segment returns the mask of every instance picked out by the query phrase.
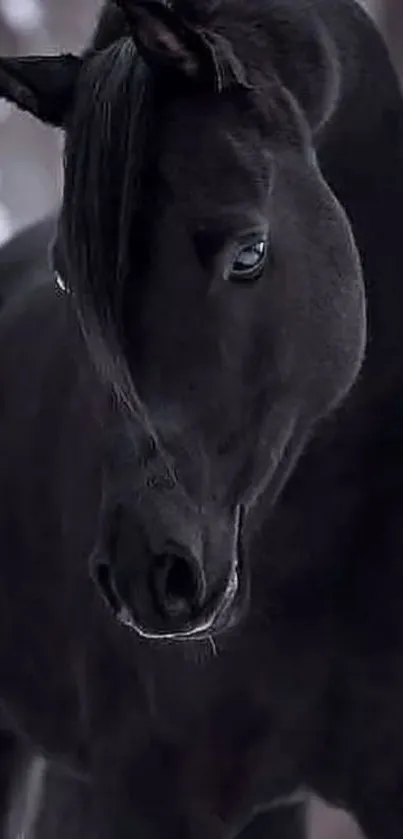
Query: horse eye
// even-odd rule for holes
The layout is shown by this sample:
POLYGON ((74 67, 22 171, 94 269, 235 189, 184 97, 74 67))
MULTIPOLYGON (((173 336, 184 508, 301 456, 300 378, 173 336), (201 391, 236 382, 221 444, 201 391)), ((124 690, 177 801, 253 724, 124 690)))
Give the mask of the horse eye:
POLYGON ((236 282, 240 282, 254 280, 258 278, 263 270, 267 255, 267 250, 268 244, 267 239, 260 239, 241 246, 236 253, 229 274, 229 280, 236 282))

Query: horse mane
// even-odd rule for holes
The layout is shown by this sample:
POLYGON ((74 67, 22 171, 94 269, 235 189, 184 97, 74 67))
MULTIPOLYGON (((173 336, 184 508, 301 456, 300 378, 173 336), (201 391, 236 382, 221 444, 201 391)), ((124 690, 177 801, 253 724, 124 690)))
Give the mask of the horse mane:
POLYGON ((84 59, 73 112, 68 127, 65 150, 65 176, 67 188, 59 220, 55 259, 62 275, 66 272, 75 307, 92 357, 103 377, 112 385, 116 395, 132 410, 146 419, 144 408, 135 390, 127 365, 124 349, 124 291, 129 280, 129 250, 133 245, 136 217, 143 195, 144 155, 152 106, 152 78, 144 62, 138 55, 133 41, 126 33, 118 10, 107 8, 101 18, 98 29, 84 59))

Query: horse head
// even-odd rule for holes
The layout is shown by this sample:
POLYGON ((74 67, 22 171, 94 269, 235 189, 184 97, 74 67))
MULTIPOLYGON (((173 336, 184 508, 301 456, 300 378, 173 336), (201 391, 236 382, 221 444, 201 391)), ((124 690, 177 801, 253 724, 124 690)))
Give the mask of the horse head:
POLYGON ((119 618, 147 637, 195 639, 232 627, 247 604, 252 557, 242 556, 242 525, 260 499, 271 509, 315 424, 338 405, 356 380, 365 348, 365 301, 360 262, 347 216, 321 174, 316 152, 318 141, 337 107, 339 71, 330 39, 294 2, 227 0, 204 4, 191 0, 178 0, 175 7, 153 0, 122 0, 106 7, 93 43, 82 55, 0 59, 0 93, 41 120, 65 130, 65 186, 54 253, 55 263, 81 325, 88 350, 111 398, 112 416, 102 536, 92 567, 106 598, 119 618))

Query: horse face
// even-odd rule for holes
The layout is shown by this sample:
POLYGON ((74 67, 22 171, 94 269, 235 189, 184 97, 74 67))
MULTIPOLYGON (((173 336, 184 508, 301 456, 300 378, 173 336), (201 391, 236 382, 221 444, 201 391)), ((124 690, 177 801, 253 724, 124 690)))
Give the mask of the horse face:
MULTIPOLYGON (((114 582, 127 619, 144 633, 197 637, 231 625, 245 607, 249 570, 240 560, 240 523, 261 497, 272 506, 316 421, 339 403, 355 379, 362 360, 365 332, 364 298, 359 260, 346 216, 324 180, 291 99, 277 91, 294 130, 292 145, 287 131, 272 116, 271 135, 255 125, 253 105, 249 112, 242 94, 239 101, 177 101, 164 108, 158 135, 164 138, 148 184, 148 199, 154 211, 142 229, 139 264, 133 247, 125 320, 130 371, 158 443, 150 452, 148 438, 133 429, 125 436, 139 453, 124 497, 120 547, 110 553, 116 558, 114 582)), ((122 467, 113 485, 121 485, 122 467)))
POLYGON ((81 60, 50 58, 52 78, 46 84, 46 66, 9 63, 9 96, 42 118, 67 128, 65 188, 56 252, 94 360, 107 387, 117 393, 103 534, 93 570, 109 603, 122 620, 147 637, 201 638, 233 625, 247 600, 249 567, 241 557, 242 522, 261 497, 272 506, 316 421, 339 403, 356 378, 362 360, 365 337, 364 293, 359 261, 347 217, 320 174, 309 124, 292 94, 283 87, 276 74, 255 76, 255 84, 247 85, 237 65, 226 66, 221 54, 211 63, 210 41, 187 41, 186 28, 169 30, 171 11, 146 3, 141 44, 146 62, 154 54, 173 55, 176 73, 166 83, 160 67, 152 82, 128 35, 81 60), (195 75, 210 78, 217 68, 216 85, 193 85, 195 75), (184 71, 190 84, 178 84, 178 73, 184 71), (157 26, 149 22, 158 7, 157 26))
POLYGON ((148 189, 154 213, 142 238, 142 275, 137 287, 136 258, 132 264, 133 297, 129 297, 126 318, 131 371, 139 394, 166 452, 172 457, 179 481, 199 507, 213 498, 225 509, 250 508, 269 485, 278 482, 287 454, 315 422, 339 402, 354 381, 362 360, 365 332, 364 295, 359 261, 347 217, 321 175, 314 151, 290 96, 273 88, 273 112, 265 124, 256 104, 244 92, 230 101, 177 101, 165 108, 159 130, 164 139, 148 189))

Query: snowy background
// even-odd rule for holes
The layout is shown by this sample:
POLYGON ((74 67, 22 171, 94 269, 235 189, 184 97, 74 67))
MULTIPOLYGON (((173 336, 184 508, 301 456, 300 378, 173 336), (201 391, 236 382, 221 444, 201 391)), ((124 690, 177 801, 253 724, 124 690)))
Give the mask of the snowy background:
MULTIPOLYGON (((62 181, 61 158, 61 135, 56 131, 43 127, 34 120, 21 114, 0 100, 0 244, 5 241, 19 228, 42 217, 58 205, 62 181)), ((53 53, 62 50, 77 50, 83 46, 91 33, 102 0, 0 0, 0 54, 53 53)), ((366 0, 365 4, 376 18, 384 32, 397 67, 403 79, 403 0, 366 0)), ((318 803, 313 809, 311 839, 357 839, 358 833, 343 814, 332 813, 318 803)))

